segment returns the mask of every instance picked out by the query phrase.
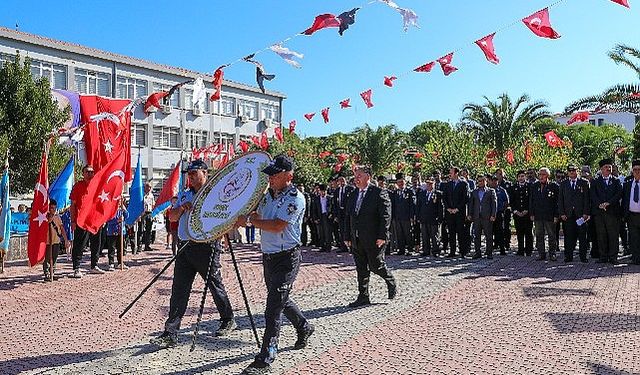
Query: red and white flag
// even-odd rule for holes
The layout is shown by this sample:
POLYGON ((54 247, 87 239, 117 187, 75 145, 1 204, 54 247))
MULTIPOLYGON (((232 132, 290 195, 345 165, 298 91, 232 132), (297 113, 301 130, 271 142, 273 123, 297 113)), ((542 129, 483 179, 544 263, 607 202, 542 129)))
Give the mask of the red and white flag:
POLYGON ((310 123, 315 115, 315 113, 306 113, 308 114, 304 114, 304 116, 310 123))
POLYGON ((515 162, 514 152, 512 149, 508 149, 505 156, 507 162, 509 165, 513 165, 515 162))
POLYGON ((613 1, 613 2, 626 7, 629 8, 630 8, 628 1, 629 0, 610 0, 613 1))
POLYGON ((536 35, 544 38, 555 39, 560 38, 560 36, 553 28, 550 22, 548 7, 541 10, 523 19, 522 20, 527 27, 536 35))
POLYGON ((493 40, 495 33, 494 33, 481 38, 474 43, 477 44, 484 54, 488 61, 494 64, 498 64, 500 60, 495 51, 493 40))
POLYGON ((289 122, 289 128, 288 126, 289 134, 293 134, 295 131, 296 126, 297 124, 296 120, 293 120, 289 122))
POLYGON ((251 136, 251 140, 252 142, 256 147, 262 149, 259 137, 255 136, 251 136))
POLYGON ((374 106, 374 105, 372 102, 372 91, 373 90, 369 89, 359 94, 360 95, 368 109, 369 108, 370 108, 374 106))
POLYGON ((280 127, 276 127, 275 129, 274 127, 274 135, 277 140, 281 143, 284 143, 284 139, 282 131, 280 127))
POLYGON ((340 27, 341 23, 334 14, 323 14, 315 17, 313 24, 309 28, 302 32, 302 34, 307 35, 311 35, 317 31, 326 28, 336 27, 340 27))
POLYGON ((38 179, 35 186, 31 212, 29 220, 29 227, 27 247, 29 266, 33 267, 44 260, 46 253, 46 245, 49 227, 49 222, 47 218, 49 207, 49 199, 48 188, 49 190, 47 159, 47 151, 43 151, 40 171, 38 179))
POLYGON ((581 123, 586 122, 590 119, 589 118, 590 113, 587 111, 581 111, 583 112, 578 112, 573 114, 569 120, 567 121, 567 125, 570 125, 577 122, 581 123))
POLYGON ((447 76, 459 69, 452 65, 452 61, 454 53, 452 52, 442 57, 437 60, 440 65, 443 72, 445 76, 447 76))
POLYGON ((431 71, 435 65, 435 62, 429 62, 414 69, 415 72, 420 72, 427 73, 431 71))
POLYGON ((269 147, 269 143, 266 131, 264 131, 261 133, 260 142, 260 148, 263 150, 267 150, 269 147))
POLYGON ((323 118, 323 120, 325 124, 329 122, 329 107, 328 107, 321 110, 321 114, 323 118))
POLYGON ((78 226, 94 234, 109 220, 114 217, 120 204, 125 179, 126 157, 125 153, 120 153, 101 169, 96 172, 94 176, 89 182, 87 186, 87 192, 82 199, 82 204, 79 205, 80 209, 77 215, 76 222, 78 226))
POLYGON ((397 77, 393 76, 385 76, 384 79, 384 85, 389 87, 393 87, 393 81, 397 79, 397 77))
POLYGON ((228 143, 228 151, 224 154, 221 162, 219 166, 219 168, 221 168, 227 164, 235 157, 235 151, 234 147, 232 143, 228 143))
POLYGON ((216 101, 220 99, 221 97, 221 89, 223 81, 224 73, 223 68, 227 66, 228 65, 224 65, 219 67, 218 67, 214 73, 213 78, 213 86, 215 90, 215 92, 211 95, 210 100, 211 101, 216 101))
POLYGON ((177 196, 180 190, 180 177, 182 162, 182 160, 179 160, 172 171, 167 180, 164 184, 157 199, 153 208, 154 210, 158 207, 171 201, 172 198, 177 196))
POLYGON ((564 146, 564 141, 552 130, 544 134, 546 140, 549 146, 553 148, 560 147, 564 146))
POLYGON ((248 152, 250 146, 249 145, 246 141, 242 140, 239 143, 240 148, 244 154, 245 153, 248 152))
POLYGON ((635 99, 640 99, 640 92, 636 92, 638 93, 632 93, 630 96, 630 98, 635 99))
POLYGON ((348 98, 343 100, 339 102, 341 109, 349 108, 351 107, 350 102, 350 98, 348 98))

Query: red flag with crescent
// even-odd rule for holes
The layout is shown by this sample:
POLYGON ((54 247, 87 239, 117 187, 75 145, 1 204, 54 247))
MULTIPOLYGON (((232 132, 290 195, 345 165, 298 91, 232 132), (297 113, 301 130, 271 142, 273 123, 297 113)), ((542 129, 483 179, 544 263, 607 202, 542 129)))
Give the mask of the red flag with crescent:
POLYGON ((263 150, 267 150, 269 147, 269 143, 266 131, 264 131, 261 133, 260 142, 260 148, 263 150))
POLYGON ((254 145, 259 148, 261 148, 260 140, 259 137, 255 136, 251 136, 251 140, 254 145))
POLYGON ((76 222, 78 226, 94 234, 109 220, 114 217, 121 202, 123 187, 125 180, 125 175, 126 159, 125 153, 119 153, 116 157, 96 173, 87 185, 87 192, 83 197, 81 207, 77 215, 76 222))
POLYGON ((328 107, 321 110, 321 114, 323 118, 323 120, 325 124, 329 122, 329 107, 328 107))
POLYGON ((315 17, 313 24, 309 28, 302 32, 302 34, 307 35, 311 35, 317 31, 326 28, 336 27, 340 27, 341 23, 334 14, 323 14, 315 17))
POLYGON ((289 122, 289 126, 288 131, 289 129, 289 134, 293 134, 295 131, 296 126, 297 124, 296 120, 293 120, 289 122))
POLYGON ((311 122, 313 117, 314 117, 315 113, 306 113, 308 114, 304 114, 304 117, 310 122, 311 122))
POLYGON ((249 144, 246 141, 242 140, 239 143, 239 145, 243 153, 244 153, 248 152, 249 148, 249 144))
POLYGON ((389 87, 393 87, 393 81, 397 79, 397 77, 395 76, 385 76, 384 79, 384 85, 389 87))
POLYGON ((274 135, 276 138, 280 143, 284 143, 284 139, 282 131, 280 127, 276 127, 275 129, 274 127, 274 135))
POLYGON ((481 49, 485 56, 488 61, 494 64, 498 64, 500 60, 495 51, 495 46, 494 48, 493 40, 495 33, 486 36, 476 41, 475 44, 481 49))
POLYGON ((541 10, 523 19, 522 20, 525 25, 536 35, 540 37, 552 39, 560 38, 560 36, 553 28, 550 22, 548 7, 541 10))
POLYGON ((350 102, 350 98, 348 98, 343 100, 339 102, 341 109, 349 108, 351 107, 350 102))
POLYGON ((529 162, 532 158, 532 154, 533 152, 531 144, 527 141, 525 143, 525 156, 525 161, 529 162))
POLYGON ((581 123, 586 122, 589 120, 589 112, 587 111, 581 111, 583 112, 578 112, 572 115, 570 119, 567 121, 567 125, 570 125, 577 122, 581 123))
POLYGON ((454 53, 452 52, 442 57, 437 60, 440 65, 445 76, 447 76, 459 69, 452 65, 452 61, 454 53))
POLYGON ((371 95, 372 97, 372 90, 370 89, 367 90, 359 94, 362 98, 368 109, 369 108, 370 108, 374 106, 374 105, 372 102, 371 95))
POLYGON ((49 199, 48 188, 49 190, 47 159, 47 154, 45 149, 42 156, 41 166, 39 176, 35 186, 31 212, 29 220, 29 227, 27 247, 29 266, 33 267, 44 260, 46 253, 46 245, 49 227, 49 222, 47 216, 49 207, 49 199))
POLYGON ((544 134, 546 140, 549 146, 554 148, 558 147, 562 147, 564 144, 563 140, 552 130, 544 134))
POLYGON ((221 97, 221 89, 223 81, 224 73, 223 68, 227 66, 225 65, 218 67, 214 73, 213 78, 213 86, 215 90, 215 92, 211 95, 210 100, 211 101, 216 101, 220 99, 221 97))

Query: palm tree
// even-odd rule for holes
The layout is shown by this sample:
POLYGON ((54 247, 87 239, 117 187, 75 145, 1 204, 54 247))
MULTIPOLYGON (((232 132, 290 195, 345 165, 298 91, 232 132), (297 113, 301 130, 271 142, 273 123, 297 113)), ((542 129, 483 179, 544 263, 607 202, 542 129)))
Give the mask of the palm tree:
MULTIPOLYGON (((636 113, 640 113, 640 84, 636 83, 620 84, 614 86, 599 94, 580 99, 572 103, 565 108, 565 113, 571 113, 576 111, 585 110, 601 111, 605 110, 622 111, 636 113)), ((631 47, 626 45, 619 44, 607 54, 616 64, 626 66, 635 72, 640 79, 640 50, 631 47)))
POLYGON ((501 156, 509 148, 521 142, 532 130, 534 123, 551 116, 550 112, 546 110, 547 105, 539 100, 528 105, 530 98, 525 94, 521 95, 514 103, 506 92, 500 96, 495 102, 484 96, 485 104, 467 103, 463 109, 462 124, 463 128, 474 132, 479 142, 494 148, 501 156))
POLYGON ((396 125, 391 124, 373 129, 367 124, 354 130, 352 134, 350 147, 359 157, 359 162, 372 168, 373 173, 379 174, 389 170, 394 164, 403 160, 403 152, 406 142, 406 135, 397 129, 396 125))

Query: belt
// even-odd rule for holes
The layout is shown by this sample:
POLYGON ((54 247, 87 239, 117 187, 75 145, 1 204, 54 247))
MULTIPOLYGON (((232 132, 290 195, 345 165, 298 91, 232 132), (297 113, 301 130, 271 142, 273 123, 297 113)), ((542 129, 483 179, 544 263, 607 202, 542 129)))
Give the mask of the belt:
POLYGON ((290 256, 294 251, 298 250, 299 246, 295 246, 295 247, 275 253, 264 253, 263 255, 263 259, 266 260, 271 260, 280 258, 286 256, 290 256))

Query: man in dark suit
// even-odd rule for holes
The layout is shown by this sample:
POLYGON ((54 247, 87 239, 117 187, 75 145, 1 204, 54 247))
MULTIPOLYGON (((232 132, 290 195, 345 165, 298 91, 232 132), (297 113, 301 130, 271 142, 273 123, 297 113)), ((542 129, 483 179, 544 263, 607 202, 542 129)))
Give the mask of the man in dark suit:
POLYGON ((331 205, 332 197, 327 194, 327 187, 324 183, 319 186, 319 194, 314 198, 315 202, 312 206, 313 210, 312 217, 318 229, 319 239, 321 250, 323 252, 329 252, 332 246, 331 205))
MULTIPOLYGON (((503 189, 506 194, 508 201, 507 205, 501 211, 502 215, 499 214, 496 219, 501 230, 501 238, 499 238, 497 242, 503 245, 501 252, 503 255, 510 250, 511 238, 511 223, 512 211, 510 206, 512 198, 510 195, 512 184, 506 177, 506 171, 502 168, 497 168, 495 175, 498 180, 498 185, 503 189)), ((499 199, 502 194, 496 189, 499 199)))
POLYGON ((415 216, 415 206, 416 202, 413 190, 406 186, 403 173, 396 173, 396 181, 397 189, 390 194, 392 209, 392 224, 395 231, 398 255, 404 255, 412 252, 413 248, 412 222, 415 216))
POLYGON ((305 202, 305 207, 308 207, 310 209, 305 210, 302 223, 301 230, 301 246, 306 246, 308 242, 308 231, 309 227, 314 225, 311 218, 311 198, 309 194, 305 192, 305 188, 304 184, 300 183, 296 185, 299 192, 303 195, 305 202))
POLYGON ((617 264, 617 257, 619 249, 619 234, 621 214, 620 200, 622 196, 622 187, 619 180, 611 175, 611 169, 612 163, 611 159, 604 159, 599 162, 601 175, 593 181, 590 189, 592 213, 594 216, 600 256, 599 263, 608 263, 617 264))
POLYGON ((481 252, 481 236, 484 232, 486 247, 485 255, 488 259, 492 259, 493 247, 493 225, 496 220, 497 208, 497 200, 496 191, 492 188, 486 186, 487 176, 479 175, 476 180, 476 188, 471 194, 469 201, 469 209, 467 219, 473 223, 474 244, 475 252, 473 259, 478 259, 482 257, 481 252))
POLYGON ((526 180, 525 170, 517 171, 517 181, 511 187, 510 195, 511 201, 510 202, 513 214, 518 244, 517 255, 524 255, 531 256, 533 249, 533 224, 529 216, 529 195, 530 185, 526 180))
POLYGON ((627 180, 624 185, 622 197, 624 217, 627 224, 629 239, 629 249, 631 253, 633 264, 640 265, 640 160, 634 160, 632 163, 632 171, 633 175, 631 179, 627 180))
POLYGON ((449 240, 450 251, 448 257, 455 257, 456 241, 460 251, 460 256, 464 257, 467 253, 469 249, 469 234, 465 230, 465 221, 467 214, 467 207, 469 192, 467 182, 459 179, 459 168, 451 166, 449 175, 451 180, 445 184, 443 191, 445 211, 445 219, 447 223, 449 240))
POLYGON ((345 177, 341 176, 337 178, 337 185, 333 197, 332 208, 334 213, 333 218, 338 222, 340 237, 338 252, 347 252, 348 250, 342 239, 344 237, 346 214, 346 204, 348 195, 355 189, 351 186, 347 185, 345 177))
POLYGON ((387 268, 384 257, 384 247, 387 241, 391 220, 391 204, 387 191, 380 188, 370 183, 371 171, 369 167, 358 166, 354 173, 356 190, 349 197, 347 203, 347 211, 346 230, 344 240, 346 245, 352 249, 357 273, 359 294, 356 300, 348 305, 351 307, 357 307, 370 304, 368 285, 371 271, 384 279, 387 285, 389 299, 395 299, 397 292, 396 280, 387 268))
MULTIPOLYGON (((505 188, 500 185, 500 178, 496 175, 492 176, 487 176, 486 184, 495 191, 497 199, 497 208, 496 217, 493 224, 494 247, 499 250, 501 255, 505 255, 507 250, 510 249, 510 236, 507 238, 505 234, 506 231, 510 231, 510 219, 507 225, 504 218, 510 204, 509 196, 505 188)), ((504 179, 502 182, 505 183, 504 179)))
POLYGON ((558 246, 555 229, 555 225, 558 221, 558 200, 559 188, 557 184, 549 179, 551 171, 547 168, 541 168, 538 173, 540 179, 531 186, 530 195, 529 212, 531 220, 535 226, 536 247, 539 254, 538 260, 546 260, 545 239, 545 232, 548 239, 549 254, 551 262, 556 260, 556 253, 558 246))
POLYGON ((567 169, 568 174, 568 178, 563 181, 560 186, 558 201, 560 218, 564 224, 564 250, 565 262, 572 262, 577 240, 579 243, 579 253, 581 262, 588 263, 587 256, 588 247, 587 236, 587 226, 586 222, 590 219, 590 201, 589 182, 578 176, 577 167, 570 164, 567 169), (582 218, 580 226, 576 221, 582 218))
POLYGON ((442 192, 434 189, 435 180, 429 176, 425 181, 425 188, 418 191, 416 207, 416 216, 421 228, 422 244, 422 251, 421 255, 426 256, 431 255, 435 257, 439 256, 440 252, 440 226, 443 220, 444 210, 442 192))

